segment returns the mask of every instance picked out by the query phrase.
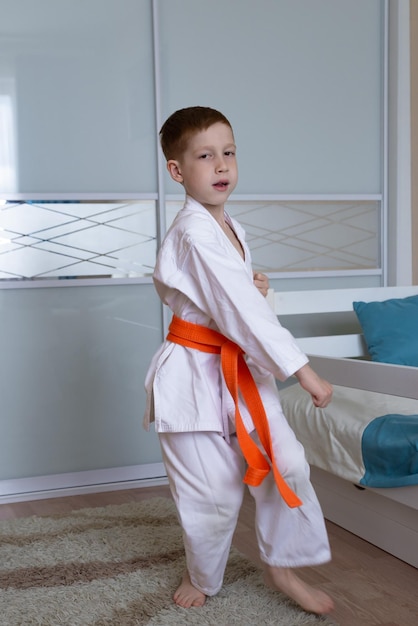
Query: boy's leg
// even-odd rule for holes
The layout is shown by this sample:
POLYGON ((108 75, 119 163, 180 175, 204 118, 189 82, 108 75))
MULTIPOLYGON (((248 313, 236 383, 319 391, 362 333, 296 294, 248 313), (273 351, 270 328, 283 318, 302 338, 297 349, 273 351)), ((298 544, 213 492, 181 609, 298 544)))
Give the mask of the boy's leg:
POLYGON ((289 508, 280 496, 271 472, 259 487, 249 488, 256 502, 256 530, 261 558, 266 565, 266 581, 272 586, 287 594, 306 610, 318 613, 327 613, 333 609, 333 602, 327 595, 302 581, 294 572, 293 568, 320 564, 329 561, 331 557, 328 539, 323 515, 315 493, 309 479, 309 467, 305 459, 304 451, 281 412, 277 412, 270 420, 270 428, 276 462, 279 470, 289 485, 302 500, 303 506, 296 508, 289 508))
POLYGON ((300 567, 324 563, 330 560, 331 556, 324 518, 316 495, 309 478, 309 466, 306 460, 303 447, 298 441, 279 407, 273 414, 269 413, 269 422, 273 449, 277 466, 285 480, 303 502, 301 507, 289 508, 279 494, 272 472, 266 477, 261 485, 250 489, 256 503, 256 531, 262 560, 271 565, 282 567, 300 567))
POLYGON ((193 600, 193 589, 188 589, 189 584, 203 595, 214 595, 220 590, 233 535, 242 501, 244 488, 242 478, 245 471, 245 463, 239 451, 234 449, 235 441, 231 446, 220 434, 213 432, 188 432, 184 433, 160 433, 159 437, 164 461, 172 494, 176 505, 183 533, 188 573, 178 591, 180 596, 175 600, 183 606, 201 605, 205 599, 196 595, 193 600))

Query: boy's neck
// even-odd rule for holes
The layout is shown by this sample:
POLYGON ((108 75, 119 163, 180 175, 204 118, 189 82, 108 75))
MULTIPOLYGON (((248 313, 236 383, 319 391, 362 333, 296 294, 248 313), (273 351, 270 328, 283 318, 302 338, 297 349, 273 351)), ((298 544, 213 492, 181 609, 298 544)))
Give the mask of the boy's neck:
POLYGON ((210 209, 206 207, 205 207, 214 219, 223 227, 226 225, 224 207, 216 207, 216 209, 210 209))

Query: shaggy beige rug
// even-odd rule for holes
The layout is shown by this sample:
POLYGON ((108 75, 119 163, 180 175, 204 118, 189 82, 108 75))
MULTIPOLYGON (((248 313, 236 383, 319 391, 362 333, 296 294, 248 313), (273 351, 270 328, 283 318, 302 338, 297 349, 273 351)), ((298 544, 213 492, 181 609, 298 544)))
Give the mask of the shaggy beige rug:
POLYGON ((223 589, 216 597, 208 599, 203 608, 181 609, 173 603, 171 597, 184 569, 184 557, 181 534, 172 502, 164 497, 139 502, 78 510, 65 515, 26 518, 0 522, 0 626, 184 626, 188 625, 225 626, 292 626, 322 624, 330 626, 334 621, 305 613, 281 595, 264 587, 260 571, 235 550, 231 551, 223 589))

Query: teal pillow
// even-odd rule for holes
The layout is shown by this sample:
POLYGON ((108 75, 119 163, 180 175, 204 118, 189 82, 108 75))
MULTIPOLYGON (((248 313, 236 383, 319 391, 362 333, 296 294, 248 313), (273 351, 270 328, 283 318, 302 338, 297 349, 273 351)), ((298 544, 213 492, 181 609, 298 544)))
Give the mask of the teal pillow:
POLYGON ((369 353, 373 361, 413 366, 418 366, 418 295, 396 299, 391 299, 381 302, 353 302, 353 307, 361 325, 369 353))

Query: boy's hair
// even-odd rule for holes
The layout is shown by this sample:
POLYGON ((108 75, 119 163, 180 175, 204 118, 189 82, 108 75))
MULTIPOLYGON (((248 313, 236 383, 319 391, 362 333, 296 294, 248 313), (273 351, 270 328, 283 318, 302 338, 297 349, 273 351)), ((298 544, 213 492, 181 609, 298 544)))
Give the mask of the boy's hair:
POLYGON ((200 106, 194 106, 178 110, 171 115, 162 126, 159 134, 162 150, 167 160, 179 158, 187 148, 187 143, 192 136, 197 133, 206 130, 214 124, 220 122, 225 124, 230 127, 232 132, 232 127, 228 119, 220 112, 212 108, 200 106))

